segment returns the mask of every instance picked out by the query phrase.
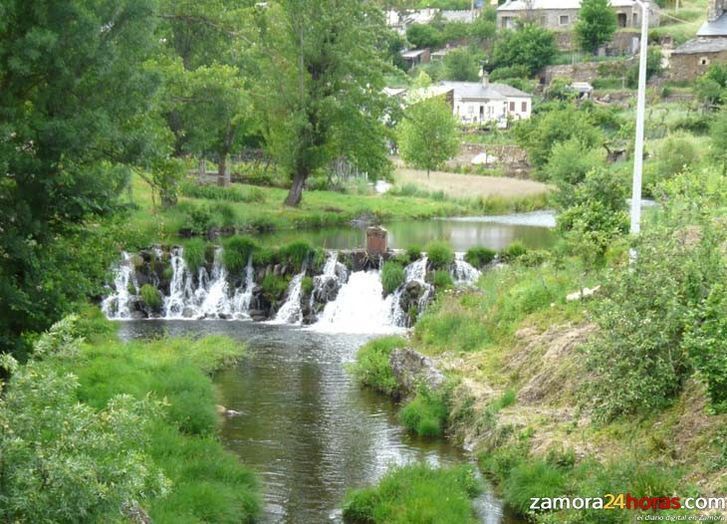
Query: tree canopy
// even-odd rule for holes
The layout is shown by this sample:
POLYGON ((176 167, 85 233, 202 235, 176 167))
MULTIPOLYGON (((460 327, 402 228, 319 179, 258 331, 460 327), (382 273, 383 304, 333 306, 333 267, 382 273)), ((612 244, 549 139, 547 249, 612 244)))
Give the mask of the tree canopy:
POLYGON ((579 17, 575 27, 575 32, 580 48, 585 51, 595 53, 601 46, 610 41, 617 28, 617 21, 616 14, 610 5, 609 0, 583 0, 579 13, 579 17))

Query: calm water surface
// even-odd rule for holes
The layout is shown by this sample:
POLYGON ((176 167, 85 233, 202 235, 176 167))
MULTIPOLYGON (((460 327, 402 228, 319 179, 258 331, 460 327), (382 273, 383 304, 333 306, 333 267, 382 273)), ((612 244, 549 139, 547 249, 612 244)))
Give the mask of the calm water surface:
MULTIPOLYGON (((359 346, 367 340, 367 336, 318 333, 298 327, 247 322, 206 320, 202 321, 141 321, 121 323, 120 334, 127 339, 161 336, 223 334, 245 342, 250 350, 250 356, 238 365, 219 373, 215 378, 225 407, 239 411, 242 415, 227 420, 221 431, 226 445, 259 474, 264 485, 265 522, 315 523, 340 521, 340 506, 347 489, 369 484, 380 478, 391 465, 423 460, 436 465, 456 464, 470 459, 445 442, 427 442, 408 436, 397 423, 395 405, 387 398, 357 386, 345 369, 346 364, 352 361, 359 346)), ((489 492, 475 502, 482 523, 516 523, 489 492)))

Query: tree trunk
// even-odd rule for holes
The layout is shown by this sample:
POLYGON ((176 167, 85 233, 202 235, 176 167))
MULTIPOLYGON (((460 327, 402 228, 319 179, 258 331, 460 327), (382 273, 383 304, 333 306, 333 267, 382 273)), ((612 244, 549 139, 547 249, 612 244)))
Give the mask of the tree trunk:
POLYGON ((198 177, 198 182, 201 184, 206 182, 206 161, 204 158, 200 158, 199 160, 198 177))
POLYGON ((302 199, 303 187, 308 175, 305 171, 296 171, 291 188, 283 204, 290 207, 297 207, 300 203, 302 199))
POLYGON ((223 187, 228 187, 230 184, 230 175, 228 162, 228 158, 227 154, 221 154, 219 159, 217 181, 217 185, 223 187))

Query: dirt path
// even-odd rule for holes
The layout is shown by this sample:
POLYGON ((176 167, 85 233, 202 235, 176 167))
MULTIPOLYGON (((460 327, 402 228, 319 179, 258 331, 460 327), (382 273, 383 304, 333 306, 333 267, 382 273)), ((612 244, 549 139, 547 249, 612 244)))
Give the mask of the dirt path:
POLYGON ((480 196, 489 197, 494 196, 507 197, 530 196, 544 193, 549 190, 549 186, 540 182, 504 177, 496 177, 473 175, 467 175, 445 172, 431 171, 429 179, 425 171, 399 167, 396 171, 396 181, 398 185, 413 184, 422 189, 433 191, 442 191, 451 197, 476 197, 480 196))

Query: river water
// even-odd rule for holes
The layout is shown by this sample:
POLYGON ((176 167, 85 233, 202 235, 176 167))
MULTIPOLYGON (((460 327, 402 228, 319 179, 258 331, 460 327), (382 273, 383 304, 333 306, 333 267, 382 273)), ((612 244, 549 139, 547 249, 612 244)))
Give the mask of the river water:
MULTIPOLYGON (((124 339, 170 336, 202 336, 212 334, 223 334, 247 344, 251 355, 236 366, 222 371, 215 376, 222 405, 241 414, 226 420, 222 428, 222 440, 244 463, 259 473, 264 489, 264 522, 297 523, 339 522, 341 502, 347 490, 367 485, 381 477, 391 465, 423 460, 435 465, 456 464, 472 460, 444 441, 427 441, 411 437, 398 424, 395 404, 387 398, 358 386, 344 367, 354 359, 356 350, 371 336, 323 333, 300 327, 243 321, 155 321, 120 322, 120 334, 124 339)), ((500 501, 488 491, 474 504, 480 520, 489 524, 517 522, 504 510, 500 501)))

